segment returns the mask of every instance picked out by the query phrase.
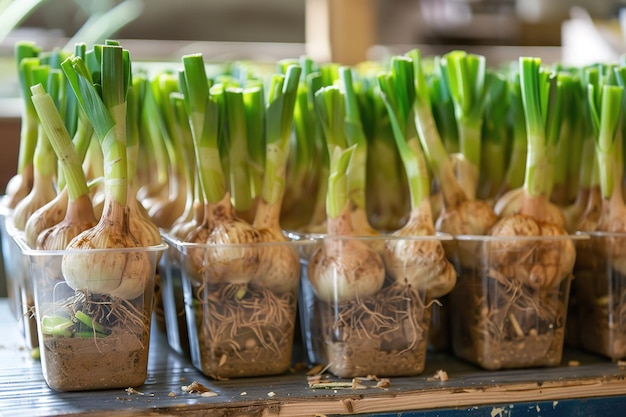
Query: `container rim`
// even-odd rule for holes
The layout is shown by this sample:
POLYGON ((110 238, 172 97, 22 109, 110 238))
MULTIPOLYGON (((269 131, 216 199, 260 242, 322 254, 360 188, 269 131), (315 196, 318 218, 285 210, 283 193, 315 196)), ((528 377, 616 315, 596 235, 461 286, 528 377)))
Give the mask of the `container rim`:
POLYGON ((242 243, 226 243, 222 244, 208 243, 186 242, 176 237, 171 235, 168 231, 161 229, 161 238, 170 246, 180 250, 191 248, 217 249, 222 248, 227 249, 250 248, 276 247, 285 246, 298 247, 315 244, 319 241, 312 239, 300 240, 292 240, 287 237, 287 240, 283 241, 256 242, 242 243))
POLYGON ((455 240, 467 242, 468 241, 478 241, 493 242, 502 241, 506 242, 513 241, 550 241, 573 240, 588 240, 590 237, 587 233, 577 232, 576 233, 563 235, 541 236, 502 236, 480 235, 454 235, 453 237, 455 240))
POLYGON ((79 249, 50 250, 34 249, 28 246, 25 241, 23 232, 21 232, 12 236, 13 240, 17 243, 23 255, 32 257, 43 256, 59 256, 69 254, 101 253, 132 252, 161 252, 167 249, 168 245, 164 242, 156 245, 140 247, 126 248, 101 248, 79 249))
POLYGON ((330 235, 323 233, 304 233, 289 231, 285 232, 288 237, 296 241, 303 241, 310 240, 314 241, 327 240, 348 240, 371 241, 429 241, 433 240, 448 241, 455 239, 453 235, 447 233, 437 232, 433 235, 429 235, 401 236, 388 233, 382 233, 378 235, 362 235, 350 236, 330 235))
POLYGON ((324 234, 314 233, 299 233, 284 231, 284 236, 289 240, 283 241, 260 242, 240 243, 228 243, 222 244, 208 243, 186 242, 176 237, 171 235, 168 231, 161 229, 161 235, 164 241, 180 250, 184 248, 232 248, 230 249, 253 247, 259 248, 260 247, 285 246, 285 245, 299 247, 318 244, 323 241, 328 240, 356 240, 365 242, 390 241, 430 241, 434 240, 441 241, 449 241, 453 240, 453 236, 445 233, 437 233, 436 235, 418 236, 397 236, 389 234, 384 234, 369 236, 332 236, 324 234))
POLYGON ((591 238, 592 237, 615 237, 626 238, 626 230, 625 232, 603 231, 582 231, 578 233, 580 233, 586 235, 587 235, 591 238))

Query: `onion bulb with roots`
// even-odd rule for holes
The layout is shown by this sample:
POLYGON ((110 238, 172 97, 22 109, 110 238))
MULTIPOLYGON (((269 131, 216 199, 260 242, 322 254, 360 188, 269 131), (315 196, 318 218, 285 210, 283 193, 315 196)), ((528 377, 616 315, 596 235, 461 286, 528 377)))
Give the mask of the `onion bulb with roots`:
MULTIPOLYGON (((390 276, 400 285, 409 285, 417 290, 422 291, 430 298, 440 297, 450 292, 456 283, 456 271, 448 260, 440 239, 436 237, 431 203, 430 178, 424 150, 431 150, 422 145, 418 137, 427 137, 430 145, 441 146, 441 140, 435 127, 430 102, 430 98, 421 67, 421 56, 417 50, 411 54, 414 59, 404 58, 396 58, 390 74, 379 76, 379 84, 392 128, 395 141, 405 169, 409 191, 411 209, 408 221, 385 242, 383 254, 384 263, 390 276), (408 92, 415 86, 415 95, 414 102, 410 101, 408 92), (405 79, 406 84, 397 82, 405 79)), ((452 174, 451 160, 443 157, 447 162, 452 174)))
POLYGON ((524 184, 520 190, 514 190, 503 200, 501 218, 488 233, 495 239, 486 241, 487 256, 490 269, 540 291, 545 292, 556 288, 571 275, 576 257, 574 242, 565 229, 565 219, 559 208, 549 201, 553 188, 552 174, 553 150, 558 143, 560 132, 561 103, 563 99, 563 92, 568 78, 564 75, 544 73, 540 59, 521 57, 520 62, 520 84, 523 100, 523 107, 527 127, 528 147, 524 184), (550 97, 542 101, 541 97, 550 97))
MULTIPOLYGON (((476 182, 478 178, 475 167, 465 159, 459 160, 458 157, 449 155, 444 145, 433 114, 429 89, 420 50, 413 50, 408 53, 406 58, 413 70, 415 93, 415 100, 411 104, 413 121, 417 130, 419 142, 433 174, 438 183, 441 196, 441 209, 435 223, 435 229, 440 232, 456 235, 485 235, 497 219, 492 207, 486 202, 475 199, 476 182), (457 179, 455 169, 463 171, 457 179), (463 180, 465 185, 460 186, 463 180)), ((475 260, 472 251, 466 253, 461 250, 457 253, 456 248, 446 243, 442 243, 449 254, 458 253, 461 265, 473 264, 475 260)), ((474 151, 480 150, 480 144, 474 139, 467 142, 467 150, 474 147, 474 151)), ((458 54, 451 54, 448 58, 453 58, 458 54)), ((472 96, 463 98, 471 100, 472 96)), ((467 128, 466 133, 471 131, 467 128)))
MULTIPOLYGON (((599 234, 592 236, 591 243, 594 256, 606 261, 606 269, 597 272, 611 277, 611 272, 626 274, 626 258, 624 254, 624 244, 626 240, 626 205, 623 198, 624 152, 624 130, 622 126, 624 117, 624 87, 626 83, 626 67, 618 66, 611 69, 611 75, 615 75, 617 83, 611 83, 607 81, 602 84, 597 80, 602 80, 605 74, 597 73, 588 84, 588 107, 591 111, 595 137, 595 153, 597 168, 597 178, 600 189, 600 213, 595 230, 599 234)), ((615 289, 616 295, 619 299, 621 289, 615 289)), ((597 67, 588 71, 600 71, 597 67)))
MULTIPOLYGON (((129 190, 128 144, 132 137, 127 130, 128 109, 127 100, 130 75, 130 54, 113 41, 100 47, 100 85, 94 85, 88 65, 80 56, 71 56, 64 60, 61 65, 84 113, 92 126, 97 137, 103 157, 104 188, 105 194, 102 214, 95 226, 84 231, 71 240, 62 259, 62 271, 68 285, 73 289, 128 300, 143 296, 154 277, 155 267, 147 248, 142 242, 146 240, 146 236, 135 236, 131 230, 131 206, 136 198, 129 190)), ((135 233, 144 233, 140 227, 135 233)))
POLYGON ((314 251, 308 262, 308 279, 316 296, 321 300, 331 303, 359 300, 373 296, 381 290, 385 279, 385 268, 382 258, 377 251, 368 244, 368 239, 380 239, 376 237, 368 237, 360 238, 355 236, 351 218, 350 201, 348 197, 347 176, 355 146, 345 148, 341 142, 343 123, 342 107, 343 103, 337 89, 325 88, 316 93, 319 114, 325 132, 330 158, 330 166, 326 199, 327 225, 327 236, 322 239, 321 246, 314 251))
POLYGON ((383 258, 386 269, 389 274, 397 283, 410 285, 419 290, 425 290, 428 298, 438 298, 448 293, 455 287, 457 276, 456 271, 448 259, 439 238, 435 236, 429 200, 425 199, 417 209, 412 210, 410 217, 406 225, 397 231, 386 241, 383 258))
POLYGON ((102 294, 129 300, 137 297, 143 294, 154 272, 149 256, 140 243, 130 232, 128 208, 115 201, 106 201, 103 216, 94 227, 84 231, 71 240, 67 247, 67 253, 63 255, 62 272, 68 285, 75 290, 83 290, 91 293, 102 294), (109 249, 119 249, 114 251, 109 249))
MULTIPOLYGON (((259 243, 258 250, 259 263, 257 272, 253 279, 254 284, 267 289, 276 295, 291 294, 295 295, 298 287, 300 275, 300 261, 299 254, 283 233, 280 223, 281 211, 285 194, 287 163, 294 120, 294 110, 302 71, 301 66, 285 62, 284 75, 274 78, 275 86, 280 88, 271 88, 270 99, 264 113, 266 118, 265 123, 279 128, 267 128, 264 152, 264 165, 261 191, 256 200, 256 210, 253 221, 253 225, 258 234, 259 243)), ((259 113, 260 102, 256 100, 247 100, 246 113, 259 113)))

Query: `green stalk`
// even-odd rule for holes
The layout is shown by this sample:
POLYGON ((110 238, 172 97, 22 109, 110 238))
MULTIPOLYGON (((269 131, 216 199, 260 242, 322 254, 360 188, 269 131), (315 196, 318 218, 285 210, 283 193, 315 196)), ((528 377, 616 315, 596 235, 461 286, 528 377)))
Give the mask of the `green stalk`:
POLYGON ((503 75, 492 71, 487 71, 488 86, 486 94, 481 150, 481 165, 483 169, 481 173, 479 198, 489 199, 494 197, 504 180, 507 150, 509 145, 507 119, 509 111, 508 96, 508 85, 503 75))
POLYGON ((459 137, 460 152, 468 163, 460 165, 459 180, 462 184, 468 198, 475 199, 479 175, 481 168, 480 160, 481 154, 481 137, 485 95, 487 90, 485 77, 486 69, 486 61, 483 55, 469 54, 464 51, 455 50, 444 55, 441 60, 442 70, 453 101, 459 137))
POLYGON ((43 128, 47 134, 52 147, 58 158, 59 163, 63 171, 67 184, 68 194, 70 201, 76 201, 81 195, 87 195, 89 191, 84 173, 82 169, 82 161, 79 155, 76 151, 72 142, 68 131, 51 95, 47 93, 41 83, 31 87, 33 104, 37 112, 43 128))
POLYGON ((449 154, 460 152, 459 143, 459 135, 456 120, 454 104, 448 87, 443 77, 440 55, 433 58, 433 66, 432 71, 426 73, 426 79, 428 83, 433 116, 439 132, 446 149, 449 154))
POLYGON ((218 105, 214 97, 209 96, 209 81, 207 77, 202 54, 193 54, 182 57, 184 69, 184 83, 180 83, 184 95, 186 107, 189 115, 196 156, 196 161, 198 168, 200 185, 203 191, 205 203, 218 203, 225 195, 226 187, 219 149, 218 138, 219 129, 218 118, 218 105))
MULTIPOLYGON (((69 83, 65 77, 62 77, 62 82, 59 83, 59 87, 57 92, 48 91, 54 100, 57 107, 71 136, 76 132, 79 109, 75 94, 71 94, 69 83)), ((51 70, 62 72, 61 67, 61 63, 72 54, 68 51, 59 49, 54 50, 41 53, 40 56, 42 63, 50 66, 51 70)), ((81 46, 77 45, 75 49, 79 54, 81 51, 81 46)))
MULTIPOLYGON (((388 112, 397 147, 407 175, 411 210, 419 207, 422 202, 430 197, 430 181, 427 167, 422 149, 417 136, 413 130, 406 127, 409 122, 409 118, 413 113, 411 106, 412 101, 409 97, 414 96, 417 103, 424 97, 418 98, 419 95, 425 93, 428 97, 428 92, 426 88, 421 91, 415 91, 413 87, 417 85, 414 81, 415 70, 413 62, 409 57, 392 57, 392 69, 389 74, 379 76, 379 84, 388 112)), ((427 104, 430 110, 429 98, 426 97, 427 104)), ((412 55, 419 54, 413 50, 412 55)))
POLYGON ((104 156, 104 168, 105 186, 107 195, 122 206, 126 206, 127 201, 128 171, 126 151, 126 91, 130 77, 129 70, 128 56, 120 46, 112 45, 102 45, 101 91, 92 83, 91 74, 82 58, 75 56, 64 60, 62 67, 79 102, 100 142, 104 156))
POLYGON ((571 157, 567 159, 566 175, 567 181, 566 197, 568 201, 573 201, 577 198, 578 192, 582 186, 581 182, 583 169, 585 164, 583 160, 586 156, 583 154, 586 139, 589 135, 588 120, 584 115, 585 101, 585 91, 581 85, 581 77, 578 73, 573 75, 572 98, 572 102, 568 104, 569 109, 568 111, 572 126, 571 130, 572 134, 570 144, 572 151, 571 157))
POLYGON ((554 149, 559 137, 561 102, 560 86, 555 75, 541 68, 541 62, 540 58, 521 57, 519 61, 520 65, 520 83, 526 124, 528 147, 524 188, 531 197, 542 197, 549 198, 553 187, 553 171, 552 162, 554 155, 554 149))
POLYGON ((522 187, 524 181, 527 150, 527 140, 526 123, 521 92, 519 71, 515 70, 510 72, 508 79, 508 93, 509 111, 512 128, 512 142, 508 164, 508 168, 505 175, 505 179, 499 192, 500 196, 510 190, 522 187))
POLYGON ((334 219, 339 217, 349 201, 347 171, 354 147, 348 152, 348 148, 344 130, 345 112, 345 102, 342 93, 337 86, 328 86, 320 89, 315 93, 316 109, 324 134, 330 158, 330 168, 326 200, 326 212, 329 219, 334 219))
MULTIPOLYGON (((65 95, 66 97, 64 86, 65 78, 61 70, 50 67, 46 87, 48 93, 64 122, 65 122, 65 95)), ((56 173, 56 185, 58 190, 62 190, 66 184, 64 174, 64 172, 56 162, 56 158, 52 147, 48 147, 48 153, 50 156, 51 163, 55 165, 56 173)), ((45 136, 49 136, 47 132, 45 132, 45 136)), ((65 125, 66 129, 68 129, 67 123, 65 125)))
POLYGON ((578 86, 571 74, 561 71, 559 74, 559 81, 562 87, 562 108, 560 122, 560 136, 556 145, 553 165, 554 169, 554 182, 551 199, 556 205, 563 206, 570 203, 567 192, 569 179, 568 172, 568 162, 575 161, 580 168, 579 148, 577 147, 576 132, 574 132, 574 128, 577 115, 574 111, 574 107, 578 102, 576 98, 574 89, 579 87, 578 86))
POLYGON ((412 104, 414 117, 423 151, 435 176, 439 182, 442 193, 444 205, 449 209, 453 209, 460 203, 457 198, 459 192, 465 195, 461 189, 457 181, 453 176, 451 163, 437 127, 432 111, 428 83, 423 69, 421 51, 413 50, 407 54, 410 58, 413 65, 415 98, 412 104))
POLYGON ((138 75, 133 77, 132 85, 128 89, 126 95, 126 119, 125 123, 126 131, 125 137, 126 141, 127 167, 127 173, 128 183, 133 191, 136 192, 137 185, 136 182, 137 166, 137 162, 139 150, 139 119, 141 94, 143 75, 138 75))
MULTIPOLYGON (((228 140, 229 180, 231 199, 233 205, 238 212, 247 212, 253 208, 252 188, 250 182, 248 145, 246 119, 246 115, 243 92, 243 88, 227 87, 222 90, 224 107, 219 110, 226 115, 226 128, 228 140)), ((212 86, 212 92, 221 85, 212 86)))
POLYGON ((285 75, 274 75, 269 92, 269 102, 266 108, 266 143, 265 174, 262 191, 262 200, 268 204, 281 204, 285 188, 286 165, 293 122, 294 109, 301 70, 299 65, 290 65, 287 69, 285 75))
POLYGON ((367 142, 368 151, 367 156, 367 179, 366 188, 368 217, 376 230, 397 230, 404 222, 408 209, 406 175, 394 137, 387 109, 379 90, 377 75, 379 71, 362 74, 361 92, 357 95, 361 112, 361 119, 367 142))
MULTIPOLYGON (((65 123, 68 127, 68 119, 76 117, 76 126, 74 132, 72 132, 69 128, 68 131, 72 136, 73 143, 81 161, 84 161, 90 143, 94 133, 93 129, 83 110, 79 105, 76 95, 72 93, 68 93, 68 106, 72 106, 73 110, 68 113, 65 118, 65 123)), ((80 43, 75 46, 74 55, 84 59, 86 52, 86 44, 80 43)), ((66 85, 68 92, 71 87, 68 79, 65 77, 66 85)), ((59 64, 59 68, 61 68, 61 64, 59 64)))
POLYGON ((353 83, 352 68, 343 66, 339 68, 340 82, 340 87, 343 89, 345 102, 345 131, 347 142, 349 146, 355 145, 351 163, 348 182, 348 189, 350 200, 354 205, 356 209, 366 211, 366 207, 367 153, 368 155, 367 143, 362 124, 356 94, 353 83))
POLYGON ((320 73, 313 73, 314 65, 313 61, 307 57, 303 57, 300 61, 303 69, 297 92, 297 97, 294 109, 294 140, 290 150, 287 180, 282 212, 287 221, 294 224, 289 226, 299 227, 310 220, 313 199, 309 197, 319 171, 315 165, 316 147, 319 140, 320 130, 315 112, 312 86, 309 80, 320 73))
MULTIPOLYGON (((13 214, 13 221, 14 225, 17 230, 25 230, 26 225, 34 212, 52 200, 57 194, 54 185, 55 176, 57 167, 55 154, 51 146, 46 132, 43 127, 39 124, 33 159, 33 168, 32 187, 28 193, 15 203, 13 214)), ((41 84, 46 88, 49 83, 53 84, 53 89, 57 90, 60 77, 50 77, 50 67, 47 65, 40 65, 32 68, 32 81, 34 85, 41 84)), ((22 178, 22 182, 26 179, 22 178)))
POLYGON ((623 156, 621 152, 621 144, 617 142, 622 140, 620 126, 623 102, 623 92, 626 79, 626 69, 622 68, 616 69, 615 74, 620 85, 613 85, 611 80, 601 80, 598 84, 590 83, 588 87, 588 101, 594 130, 596 134, 596 156, 598 164, 600 185, 603 199, 609 200, 615 192, 621 192, 621 184, 615 179, 621 179, 623 170, 623 156))
POLYGON ((327 218, 326 208, 330 159, 320 120, 317 114, 316 98, 315 95, 323 86, 323 79, 321 73, 310 73, 306 79, 306 81, 310 97, 309 99, 312 104, 316 116, 315 121, 317 127, 313 145, 315 154, 314 159, 318 161, 318 166, 315 173, 317 186, 313 204, 312 212, 309 221, 308 227, 313 228, 323 225, 327 218))
POLYGON ((21 96, 22 111, 20 135, 20 143, 18 161, 17 173, 23 175, 28 166, 32 166, 34 151, 37 140, 38 121, 35 109, 32 103, 30 88, 33 84, 32 77, 32 72, 33 68, 39 65, 38 55, 41 51, 34 43, 22 41, 16 44, 15 52, 16 60, 18 64, 18 74, 21 96))
MULTIPOLYGON (((35 175, 52 183, 56 173, 56 159, 53 148, 51 146, 47 133, 40 125, 38 129, 37 143, 34 152, 34 165, 35 175)), ((57 96, 61 79, 59 74, 53 75, 49 66, 42 65, 37 67, 33 68, 33 82, 37 85, 43 85, 57 96)), ((53 98, 53 103, 57 109, 56 104, 53 98)))
POLYGON ((184 161, 176 119, 176 112, 171 100, 171 95, 179 91, 179 81, 177 77, 169 73, 164 72, 155 76, 151 83, 150 94, 154 112, 152 112, 154 121, 158 128, 163 141, 165 153, 164 157, 168 162, 165 173, 168 177, 170 189, 174 189, 174 193, 176 193, 176 184, 182 174, 184 161))
POLYGON ((184 158, 182 165, 186 184, 187 182, 186 192, 187 193, 185 207, 179 221, 191 221, 193 217, 194 202, 196 201, 196 171, 195 154, 193 144, 193 140, 188 118, 185 108, 184 96, 180 93, 172 93, 171 96, 176 115, 176 123, 181 135, 182 154, 184 158))
POLYGON ((339 69, 340 65, 336 63, 327 63, 320 65, 319 71, 321 76, 321 86, 329 86, 334 85, 335 81, 339 79, 339 69))
MULTIPOLYGON (((142 150, 141 157, 138 168, 144 178, 151 178, 147 181, 143 190, 142 201, 146 204, 149 200, 158 198, 161 194, 160 191, 168 187, 169 177, 169 155, 167 150, 166 141, 158 117, 156 123, 154 115, 159 113, 160 111, 154 96, 153 88, 148 88, 144 98, 145 102, 141 107, 140 113, 139 128, 140 133, 139 140, 139 146, 142 150)), ((151 85, 154 81, 149 82, 151 85)))
POLYGON ((354 150, 354 146, 343 149, 336 145, 329 145, 332 149, 330 157, 330 164, 327 191, 326 211, 329 219, 336 219, 340 217, 343 208, 349 203, 348 186, 348 172, 352 155, 354 150))
POLYGON ((251 192, 252 197, 256 198, 260 196, 262 188, 264 166, 265 162, 265 125, 264 102, 263 86, 255 82, 245 86, 243 94, 246 121, 245 119, 247 145, 250 162, 249 169, 251 192))

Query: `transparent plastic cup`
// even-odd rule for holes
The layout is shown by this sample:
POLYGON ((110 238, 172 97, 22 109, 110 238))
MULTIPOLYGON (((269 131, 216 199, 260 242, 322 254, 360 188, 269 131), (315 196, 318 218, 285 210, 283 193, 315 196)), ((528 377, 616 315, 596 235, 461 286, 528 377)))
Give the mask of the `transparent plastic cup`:
POLYGON ((169 234, 169 233, 161 231, 161 235, 164 241, 168 244, 168 248, 163 255, 160 260, 158 268, 160 277, 160 285, 165 325, 165 330, 168 344, 172 349, 190 359, 189 336, 185 310, 184 295, 182 280, 181 257, 181 251, 179 245, 180 241, 169 234))
POLYGON ((459 256, 454 259, 458 274, 457 284, 450 296, 451 331, 452 349, 456 356, 490 370, 506 368, 521 368, 559 365, 562 358, 569 295, 575 256, 575 242, 586 238, 581 235, 518 237, 470 236, 454 236, 459 256))
POLYGON ((21 313, 20 288, 18 280, 16 278, 17 274, 15 272, 16 262, 14 262, 15 257, 15 253, 19 253, 19 249, 13 240, 7 229, 6 225, 7 219, 11 215, 11 210, 4 206, 0 205, 0 237, 2 248, 2 252, 9 307, 11 314, 17 319, 21 313))
POLYGON ((274 375, 286 372, 291 365, 297 308, 297 296, 300 276, 298 244, 291 241, 243 244, 202 244, 177 241, 173 246, 179 249, 190 352, 192 364, 204 374, 215 379, 274 375))
POLYGON ((146 379, 153 303, 154 279, 158 254, 168 247, 164 244, 142 248, 119 249, 62 250, 54 251, 29 249, 21 239, 15 239, 27 259, 34 288, 43 377, 49 387, 58 391, 75 391, 135 387, 143 384, 146 379), (130 300, 95 290, 106 286, 112 288, 111 282, 119 282, 119 276, 102 275, 96 278, 92 272, 86 288, 73 289, 64 278, 63 269, 64 259, 79 255, 92 264, 100 264, 113 257, 126 260, 126 266, 133 259, 143 264, 140 272, 133 276, 141 282, 132 293, 140 293, 130 300))
POLYGON ((35 318, 35 306, 33 285, 28 272, 28 261, 21 250, 15 239, 23 237, 23 232, 16 229, 13 224, 12 211, 3 207, 0 211, 0 230, 2 242, 2 250, 10 309, 16 318, 19 331, 22 336, 26 349, 33 349, 38 347, 37 322, 35 318))
POLYGON ((603 355, 613 360, 626 359, 626 259, 623 255, 623 250, 626 246, 626 233, 590 232, 588 241, 578 245, 577 250, 578 255, 575 270, 574 286, 577 295, 578 341, 581 347, 592 352, 603 355))
POLYGON ((309 236, 317 241, 315 247, 307 247, 301 258, 302 278, 300 299, 301 321, 304 342, 310 364, 320 364, 328 367, 328 371, 339 377, 349 378, 367 375, 388 376, 413 376, 422 373, 425 365, 431 312, 425 286, 407 282, 406 277, 427 276, 429 266, 426 253, 409 249, 392 265, 386 253, 394 248, 413 248, 452 239, 448 234, 407 238, 388 236, 363 237, 309 236), (369 246, 373 251, 368 256, 372 258, 381 257, 383 280, 379 289, 366 296, 345 297, 340 283, 343 268, 350 268, 356 282, 373 270, 381 271, 379 266, 370 267, 368 272, 351 262, 347 257, 355 257, 350 241, 369 246), (312 275, 320 274, 320 270, 312 264, 328 262, 319 260, 321 250, 326 252, 332 267, 323 269, 325 277, 312 275), (330 297, 313 281, 326 280, 326 286, 332 288, 330 297))

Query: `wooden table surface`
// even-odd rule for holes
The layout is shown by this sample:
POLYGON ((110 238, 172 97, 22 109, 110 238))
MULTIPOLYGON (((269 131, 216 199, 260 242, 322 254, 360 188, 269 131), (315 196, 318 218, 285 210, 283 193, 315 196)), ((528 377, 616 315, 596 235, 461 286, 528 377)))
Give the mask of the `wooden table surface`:
MULTIPOLYGON (((31 358, 24 348, 14 320, 10 315, 6 299, 0 299, 0 416, 103 415, 141 416, 152 415, 195 416, 326 416, 346 414, 363 414, 381 416, 426 416, 481 415, 495 417, 518 415, 570 415, 576 410, 577 415, 626 416, 626 367, 603 358, 576 350, 566 350, 562 365, 555 368, 485 371, 444 354, 429 355, 424 373, 416 377, 391 377, 388 389, 376 388, 372 381, 362 381, 363 389, 311 389, 304 372, 294 372, 279 376, 216 381, 204 376, 184 357, 170 349, 162 332, 154 329, 151 342, 148 377, 144 385, 129 394, 125 389, 61 393, 49 389, 42 376, 40 362, 31 358), (197 381, 217 395, 209 397, 186 392, 181 388, 197 381), (439 369, 446 371, 449 378, 446 382, 433 378, 439 369)), ((330 378, 338 383, 349 381, 330 378)))

